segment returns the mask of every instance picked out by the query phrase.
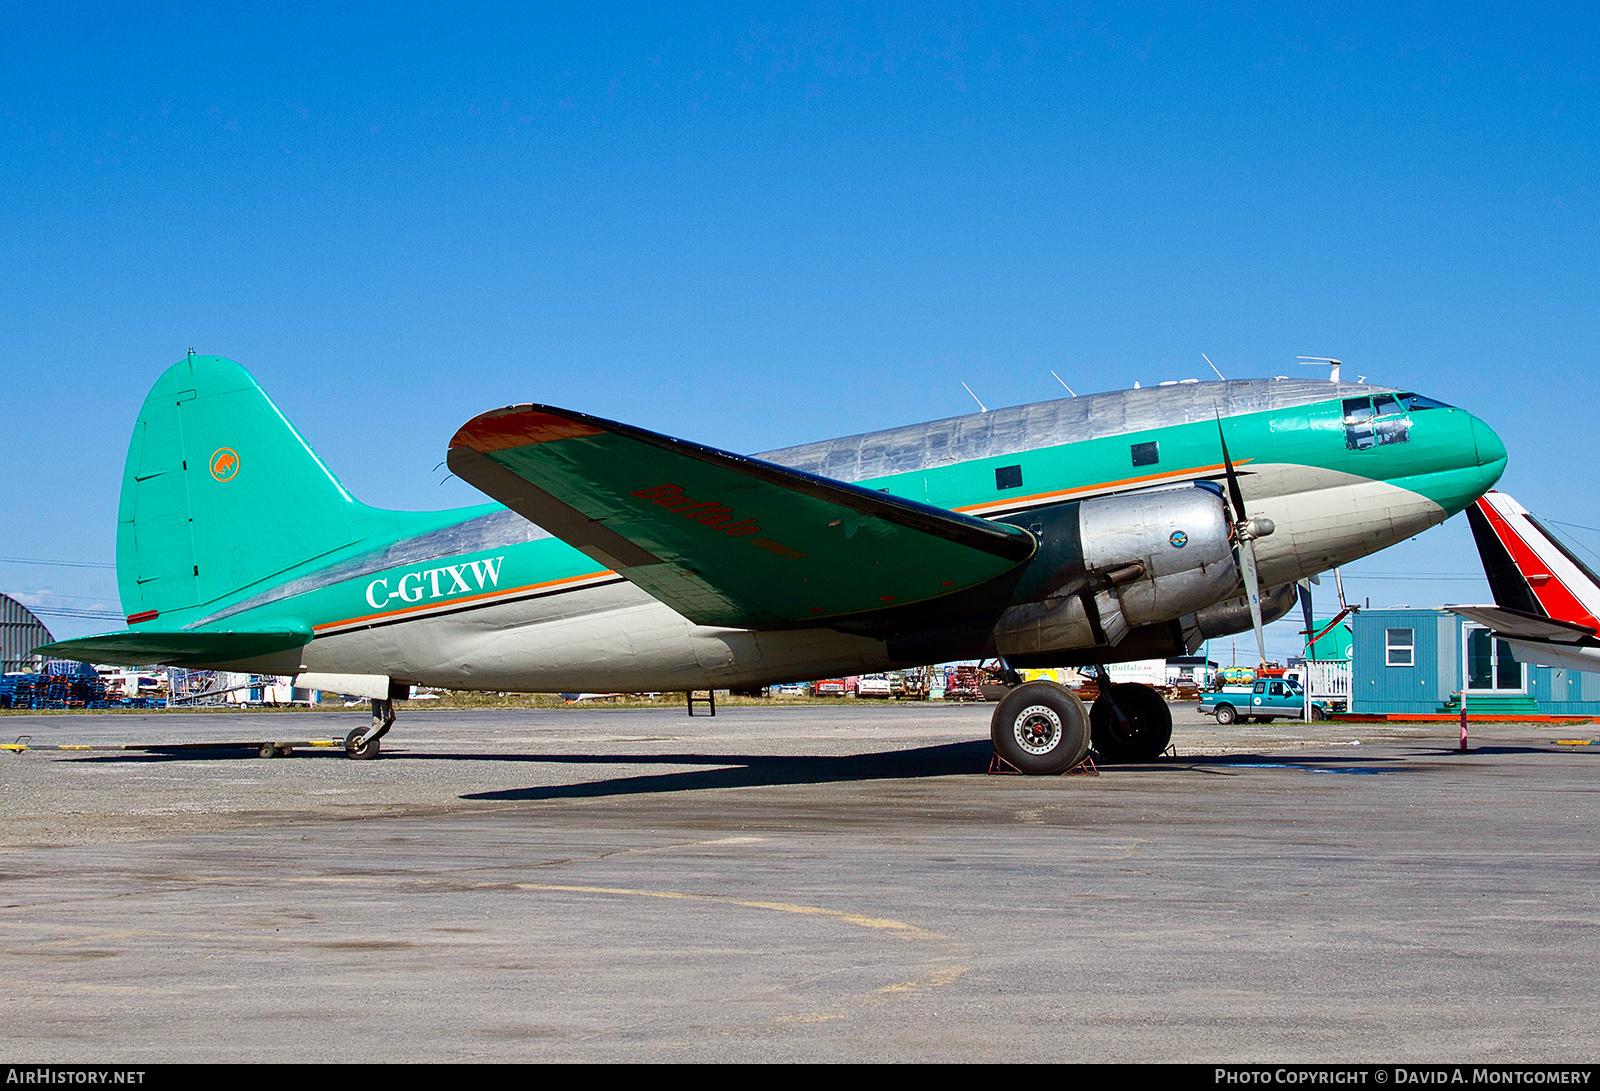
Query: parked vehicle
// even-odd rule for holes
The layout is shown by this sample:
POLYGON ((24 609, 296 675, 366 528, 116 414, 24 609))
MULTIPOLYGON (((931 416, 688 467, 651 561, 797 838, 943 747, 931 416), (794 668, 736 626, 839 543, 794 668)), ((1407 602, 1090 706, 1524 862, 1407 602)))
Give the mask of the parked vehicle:
POLYGON ((845 679, 840 678, 822 679, 812 682, 812 695, 817 697, 824 696, 833 696, 842 697, 846 696, 847 691, 845 679))
MULTIPOLYGON (((1303 718, 1305 705, 1305 692, 1298 683, 1290 680, 1264 678, 1256 681, 1247 689, 1240 687, 1208 692, 1201 696, 1199 712, 1213 714, 1220 725, 1238 721, 1270 722, 1274 718, 1303 718)), ((1314 701, 1312 705, 1313 719, 1326 719, 1329 711, 1325 702, 1314 701)))
POLYGON ((858 681, 856 693, 858 698, 889 698, 892 694, 891 678, 885 673, 861 675, 858 681))

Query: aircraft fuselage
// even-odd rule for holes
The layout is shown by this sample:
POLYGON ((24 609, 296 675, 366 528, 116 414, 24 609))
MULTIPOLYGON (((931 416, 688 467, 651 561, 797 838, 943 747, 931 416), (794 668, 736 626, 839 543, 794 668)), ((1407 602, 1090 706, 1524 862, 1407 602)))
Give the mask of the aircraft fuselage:
MULTIPOLYGON (((1488 426, 1464 411, 1363 384, 1275 379, 1185 384, 1061 399, 768 452, 759 458, 956 511, 1026 525, 1033 516, 1076 501, 1217 480, 1224 476, 1218 429, 1225 435, 1251 515, 1271 518, 1277 531, 1255 542, 1262 587, 1271 588, 1344 564, 1415 535, 1463 509, 1495 482, 1505 465, 1505 449, 1488 426)), ((183 610, 162 612, 160 625, 198 631, 308 627, 313 637, 305 646, 226 665, 261 672, 385 675, 401 682, 454 688, 534 692, 671 690, 748 685, 880 670, 909 662, 884 639, 822 627, 756 631, 698 626, 572 547, 497 504, 445 512, 374 514, 359 539, 284 573, 183 610)), ((934 639, 918 647, 923 662, 959 657, 970 645, 934 639)), ((1135 643, 1076 651, 1103 661, 1139 656, 1135 643)), ((1242 593, 1236 581, 1219 602, 1242 593)))

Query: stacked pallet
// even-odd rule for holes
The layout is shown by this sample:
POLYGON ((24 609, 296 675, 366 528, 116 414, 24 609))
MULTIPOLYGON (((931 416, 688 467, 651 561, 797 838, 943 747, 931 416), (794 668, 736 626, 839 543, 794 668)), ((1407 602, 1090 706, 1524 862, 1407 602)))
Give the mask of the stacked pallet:
POLYGON ((125 702, 108 698, 104 681, 95 675, 9 674, 0 677, 0 708, 25 709, 53 709, 74 708, 95 709, 121 707, 125 702))

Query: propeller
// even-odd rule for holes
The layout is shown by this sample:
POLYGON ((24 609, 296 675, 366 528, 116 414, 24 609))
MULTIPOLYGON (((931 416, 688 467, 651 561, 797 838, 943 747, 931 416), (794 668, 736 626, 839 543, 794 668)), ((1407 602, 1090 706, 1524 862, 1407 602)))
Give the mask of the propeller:
POLYGON ((1262 664, 1266 662, 1260 588, 1254 546, 1255 539, 1272 535, 1276 527, 1271 519, 1263 516, 1252 518, 1247 513, 1237 474, 1228 451, 1219 413, 1217 420, 1219 436, 1225 472, 1234 518, 1233 529, 1248 606, 1262 664))

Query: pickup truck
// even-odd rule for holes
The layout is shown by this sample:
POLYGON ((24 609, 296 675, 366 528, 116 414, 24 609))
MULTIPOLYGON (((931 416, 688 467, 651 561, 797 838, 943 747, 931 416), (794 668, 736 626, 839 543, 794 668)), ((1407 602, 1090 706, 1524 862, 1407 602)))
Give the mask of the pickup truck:
MULTIPOLYGON (((1297 682, 1279 679, 1259 679, 1249 687, 1227 688, 1202 694, 1199 707, 1201 714, 1213 714, 1220 725, 1241 721, 1268 722, 1275 718, 1302 718, 1304 714, 1304 692, 1297 682)), ((1313 719, 1325 719, 1329 713, 1325 702, 1312 702, 1313 719)))

